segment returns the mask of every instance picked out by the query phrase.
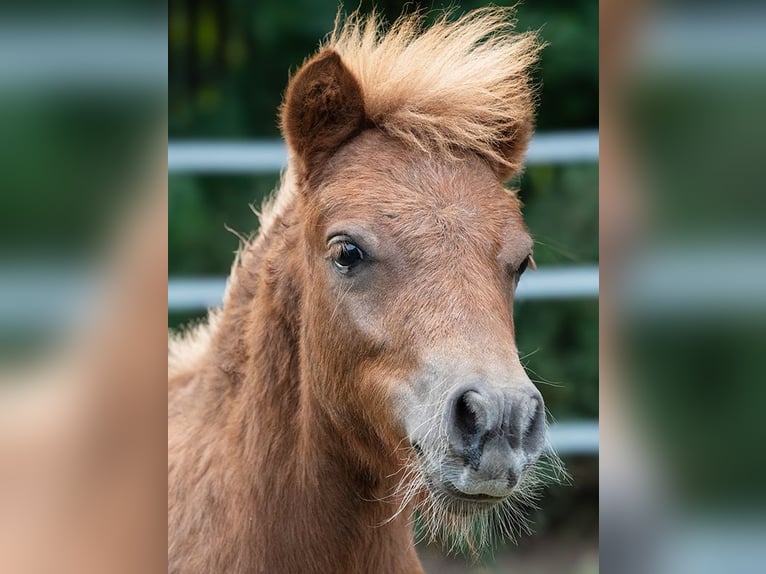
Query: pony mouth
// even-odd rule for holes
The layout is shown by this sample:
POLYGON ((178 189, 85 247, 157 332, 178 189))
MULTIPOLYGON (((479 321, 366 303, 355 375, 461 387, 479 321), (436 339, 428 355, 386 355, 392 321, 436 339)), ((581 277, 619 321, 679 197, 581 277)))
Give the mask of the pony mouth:
MULTIPOLYGON (((436 480, 435 478, 421 468, 421 472, 425 483, 431 495, 438 499, 448 503, 453 503, 461 509, 466 509, 467 507, 486 508, 496 505, 506 500, 509 496, 495 496, 487 494, 472 494, 464 492, 455 486, 448 478, 436 480)), ((414 449, 421 461, 424 455, 424 452, 418 443, 413 443, 414 449)))
POLYGON ((470 508, 487 508, 505 501, 508 497, 501 496, 501 497, 484 494, 472 494, 466 493, 457 488, 450 480, 440 481, 438 485, 433 479, 427 476, 426 481, 429 490, 433 496, 453 506, 458 510, 464 511, 470 508))
POLYGON ((478 503, 484 505, 492 505, 501 502, 507 498, 503 496, 496 496, 485 494, 471 494, 463 492, 456 487, 449 481, 445 481, 441 486, 442 491, 447 493, 452 499, 468 502, 478 503))

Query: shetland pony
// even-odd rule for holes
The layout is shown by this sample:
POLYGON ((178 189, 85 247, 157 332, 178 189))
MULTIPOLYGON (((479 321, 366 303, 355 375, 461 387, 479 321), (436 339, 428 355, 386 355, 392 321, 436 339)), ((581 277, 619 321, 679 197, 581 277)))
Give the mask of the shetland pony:
POLYGON ((543 399, 522 368, 515 343, 512 308, 518 278, 532 262, 532 239, 522 219, 519 199, 501 183, 520 171, 533 125, 534 92, 529 75, 541 47, 533 33, 514 33, 506 9, 484 9, 451 21, 446 15, 428 27, 420 16, 405 16, 384 32, 378 17, 353 15, 340 23, 317 53, 303 64, 289 83, 280 115, 290 159, 280 189, 263 210, 259 235, 242 246, 231 272, 222 308, 210 314, 208 322, 171 341, 169 360, 168 564, 171 572, 240 573, 423 572, 415 552, 413 514, 419 510, 423 536, 442 538, 451 549, 472 552, 519 526, 519 508, 534 495, 547 438, 543 399))

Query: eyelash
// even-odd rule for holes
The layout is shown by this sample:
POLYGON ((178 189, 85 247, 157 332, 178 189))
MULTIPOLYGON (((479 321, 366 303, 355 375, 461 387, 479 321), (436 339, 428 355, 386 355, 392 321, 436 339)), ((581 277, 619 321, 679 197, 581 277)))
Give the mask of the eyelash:
POLYGON ((346 237, 339 237, 331 242, 330 247, 330 257, 337 271, 342 274, 347 274, 355 267, 365 261, 367 257, 365 252, 350 238, 346 237))

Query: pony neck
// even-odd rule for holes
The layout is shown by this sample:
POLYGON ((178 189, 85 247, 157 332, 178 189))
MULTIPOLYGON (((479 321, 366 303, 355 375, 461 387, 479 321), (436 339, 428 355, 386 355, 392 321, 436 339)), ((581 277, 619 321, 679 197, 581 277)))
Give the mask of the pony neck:
POLYGON ((355 430, 337 428, 313 397, 312 386, 333 382, 310 380, 312 369, 300 369, 301 260, 299 226, 286 215, 276 217, 267 231, 242 256, 232 275, 231 284, 217 328, 217 369, 227 374, 233 397, 231 411, 225 422, 232 452, 241 458, 241 468, 255 469, 256 479, 249 479, 247 500, 260 520, 251 534, 253 547, 270 555, 276 564, 294 564, 296 570, 307 566, 300 563, 301 555, 313 561, 309 571, 327 554, 329 560, 320 571, 337 571, 338 564, 347 563, 351 571, 381 570, 373 565, 389 564, 395 573, 393 554, 417 571, 409 510, 387 523, 398 508, 399 501, 384 497, 391 494, 393 479, 383 480, 362 463, 346 437, 355 430))

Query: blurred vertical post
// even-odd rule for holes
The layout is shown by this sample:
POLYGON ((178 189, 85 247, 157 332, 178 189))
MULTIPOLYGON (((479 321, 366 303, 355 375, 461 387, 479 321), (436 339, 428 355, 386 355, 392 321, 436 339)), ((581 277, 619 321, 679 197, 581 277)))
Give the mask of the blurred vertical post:
POLYGON ((766 374, 766 207, 761 171, 766 149, 762 135, 766 126, 766 10, 761 6, 728 2, 694 4, 659 2, 609 2, 601 2, 601 294, 601 548, 604 571, 689 573, 762 571, 766 557, 762 543, 766 520, 761 476, 766 465, 762 443, 766 433, 762 424, 766 374))
POLYGON ((111 3, 95 10, 69 3, 19 12, 4 8, 0 18, 0 256, 0 572, 151 572, 165 570, 166 363, 167 217, 166 143, 167 31, 165 13, 111 3))

